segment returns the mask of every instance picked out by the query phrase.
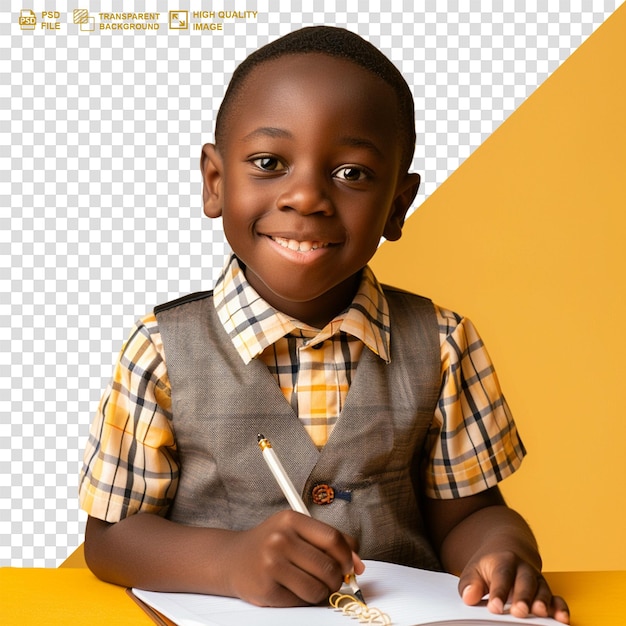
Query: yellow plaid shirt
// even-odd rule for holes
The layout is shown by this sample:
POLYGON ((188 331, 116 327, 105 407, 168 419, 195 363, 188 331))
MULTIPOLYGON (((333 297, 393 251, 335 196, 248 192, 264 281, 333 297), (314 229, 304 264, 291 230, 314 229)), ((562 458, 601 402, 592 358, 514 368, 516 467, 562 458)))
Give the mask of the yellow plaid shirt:
MULTIPOLYGON (((220 320, 245 364, 256 358, 263 360, 316 445, 322 448, 340 414, 363 349, 368 349, 389 363, 390 328, 387 301, 370 268, 365 268, 358 292, 350 307, 320 330, 313 328, 270 307, 247 282, 236 258, 231 257, 214 290, 214 304, 220 320)), ((80 506, 90 515, 112 523, 139 511, 164 514, 176 493, 179 471, 172 418, 170 388, 163 347, 156 317, 150 313, 137 323, 121 352, 110 384, 105 391, 89 433, 80 480, 80 506)), ((441 392, 431 428, 429 456, 424 477, 425 494, 436 499, 468 496, 492 486, 517 469, 525 453, 485 347, 470 320, 436 306, 441 348, 441 392)))

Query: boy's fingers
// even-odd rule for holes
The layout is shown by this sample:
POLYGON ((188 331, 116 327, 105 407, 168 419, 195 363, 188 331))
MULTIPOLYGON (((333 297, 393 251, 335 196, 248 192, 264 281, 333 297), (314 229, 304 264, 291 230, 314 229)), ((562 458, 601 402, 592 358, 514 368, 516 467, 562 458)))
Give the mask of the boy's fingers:
POLYGON ((464 572, 459 581, 459 592, 465 604, 471 605, 472 606, 478 604, 487 592, 488 588, 480 573, 476 569, 472 569, 468 572, 464 572))
POLYGON ((480 602, 484 595, 484 590, 482 584, 471 584, 471 583, 460 589, 461 596, 465 604, 472 606, 476 605, 480 602))
POLYGON ((343 534, 333 527, 313 518, 291 511, 284 511, 277 514, 260 526, 268 526, 269 533, 265 534, 264 545, 267 549, 268 558, 266 565, 278 585, 272 591, 272 602, 278 603, 285 600, 285 594, 292 593, 309 604, 316 604, 341 587, 345 574, 352 573, 360 574, 365 570, 365 566, 356 552, 359 544, 351 537, 343 534), (276 559, 277 554, 281 555, 281 559, 276 559))
POLYGON ((365 570, 365 565, 362 560, 357 553, 353 551, 352 555, 353 561, 354 573, 358 575, 362 574, 365 570))
POLYGON ((488 607, 491 612, 501 614, 507 601, 511 602, 511 614, 516 617, 525 618, 531 613, 539 617, 551 617, 564 624, 569 624, 570 620, 569 609, 563 598, 559 596, 553 596, 546 580, 531 567, 524 564, 516 570, 505 566, 494 568, 490 573, 491 580, 489 585, 478 569, 472 568, 462 574, 459 583, 459 590, 464 602, 469 605, 477 605, 485 595, 489 594, 488 607))
POLYGON ((277 581, 308 604, 317 604, 327 599, 330 594, 341 586, 343 576, 332 559, 319 551, 309 550, 304 545, 293 561, 277 574, 277 581))
POLYGON ((550 615, 550 605, 552 601, 552 595, 549 586, 541 574, 534 573, 531 583, 524 586, 516 582, 516 587, 513 594, 511 613, 517 617, 526 617, 529 613, 541 617, 546 617, 550 615))
POLYGON ((566 602, 562 597, 558 596, 553 596, 552 601, 550 605, 549 615, 559 622, 566 624, 570 624, 570 615, 569 608, 566 602))
MULTIPOLYGON (((547 607, 551 597, 550 590, 542 576, 532 567, 525 564, 521 564, 518 568, 510 595, 511 607, 510 611, 513 616, 520 618, 526 618, 531 612, 531 608, 537 599, 540 605, 547 607)), ((547 608, 544 608, 540 615, 547 616, 547 608)))
MULTIPOLYGON (((517 570, 506 560, 499 561, 491 559, 487 559, 477 565, 468 567, 462 574, 459 583, 459 590, 463 600, 466 604, 473 605, 478 604, 484 596, 488 594, 487 608, 493 613, 502 614, 516 583, 517 570)), ((517 599, 520 604, 520 614, 523 609, 521 602, 528 597, 520 594, 517 599)), ((528 613, 528 604, 525 611, 528 613)))
POLYGON ((532 615, 551 617, 560 622, 565 624, 569 624, 570 616, 568 605, 562 597, 558 596, 552 596, 547 583, 544 584, 547 589, 547 599, 538 595, 531 608, 532 615))
POLYGON ((256 604, 275 606, 303 604, 316 604, 328 597, 329 593, 340 588, 345 572, 352 570, 352 552, 341 533, 323 523, 298 513, 285 511, 273 516, 251 531, 251 542, 260 546, 253 566, 257 571, 255 578, 263 583, 246 592, 246 599, 256 604))
POLYGON ((466 604, 475 605, 487 594, 489 595, 487 606, 492 613, 502 614, 515 580, 515 570, 504 564, 496 564, 490 563, 483 576, 480 567, 472 567, 462 574, 459 583, 459 589, 463 600, 466 604))
MULTIPOLYGON (((343 536, 346 541, 350 547, 352 551, 352 567, 355 574, 362 574, 365 570, 365 565, 362 560, 358 554, 359 546, 358 541, 349 535, 344 534, 343 536)), ((352 572, 345 572, 346 574, 352 572)))
POLYGON ((530 569, 517 577, 512 595, 511 614, 516 617, 524 618, 530 614, 540 617, 551 617, 562 623, 569 624, 569 609, 564 599, 559 596, 553 596, 549 585, 543 576, 530 569))
MULTIPOLYGON (((322 552, 339 566, 341 578, 345 574, 352 572, 355 566, 354 559, 355 553, 351 545, 357 545, 354 541, 333 527, 312 518, 296 513, 286 512, 295 517, 296 531, 304 541, 322 552)), ((333 567, 325 563, 325 569, 332 572, 333 567)))

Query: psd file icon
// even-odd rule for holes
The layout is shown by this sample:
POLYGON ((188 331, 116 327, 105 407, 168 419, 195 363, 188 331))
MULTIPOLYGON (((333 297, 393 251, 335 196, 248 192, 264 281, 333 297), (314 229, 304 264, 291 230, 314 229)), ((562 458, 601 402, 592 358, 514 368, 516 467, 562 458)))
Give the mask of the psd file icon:
POLYGON ((20 15, 18 22, 21 30, 35 30, 37 21, 35 12, 31 10, 21 10, 20 15))

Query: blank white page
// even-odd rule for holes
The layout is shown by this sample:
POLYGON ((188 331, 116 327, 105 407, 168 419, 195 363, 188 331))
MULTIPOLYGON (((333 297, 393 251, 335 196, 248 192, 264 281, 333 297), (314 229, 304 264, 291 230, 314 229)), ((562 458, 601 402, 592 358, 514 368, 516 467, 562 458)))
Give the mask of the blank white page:
MULTIPOLYGON (((448 574, 421 570, 383 562, 365 561, 367 571, 357 578, 368 605, 379 609, 390 616, 393 626, 424 626, 432 624, 447 624, 476 626, 494 624, 523 624, 527 626, 556 626, 555 620, 539 618, 521 620, 508 615, 493 615, 484 606, 468 607, 462 602, 457 590, 458 578, 448 574)), ((135 595, 180 626, 251 626, 291 626, 347 625, 359 623, 329 607, 259 608, 237 599, 195 594, 160 593, 133 589, 135 595)))

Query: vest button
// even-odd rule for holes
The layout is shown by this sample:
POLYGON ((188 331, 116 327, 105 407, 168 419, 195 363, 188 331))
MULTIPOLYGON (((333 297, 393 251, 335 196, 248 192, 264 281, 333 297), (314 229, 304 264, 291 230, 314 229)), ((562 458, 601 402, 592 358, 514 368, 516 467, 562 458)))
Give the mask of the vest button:
POLYGON ((335 496, 334 491, 332 487, 326 484, 319 484, 312 488, 312 498, 314 503, 320 505, 330 504, 334 500, 335 496))

